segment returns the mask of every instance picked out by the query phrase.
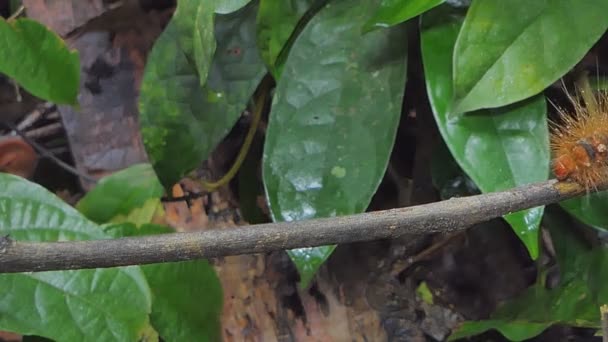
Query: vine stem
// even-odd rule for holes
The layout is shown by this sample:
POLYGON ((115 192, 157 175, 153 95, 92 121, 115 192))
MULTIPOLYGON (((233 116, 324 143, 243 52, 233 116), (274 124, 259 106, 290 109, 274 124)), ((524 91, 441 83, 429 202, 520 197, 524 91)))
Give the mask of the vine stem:
POLYGON ((263 110, 269 90, 266 82, 263 82, 260 96, 259 97, 254 109, 252 120, 244 141, 234 162, 229 171, 217 181, 213 182, 202 180, 200 182, 204 189, 211 192, 228 183, 237 173, 245 159, 250 148, 261 119, 263 110))

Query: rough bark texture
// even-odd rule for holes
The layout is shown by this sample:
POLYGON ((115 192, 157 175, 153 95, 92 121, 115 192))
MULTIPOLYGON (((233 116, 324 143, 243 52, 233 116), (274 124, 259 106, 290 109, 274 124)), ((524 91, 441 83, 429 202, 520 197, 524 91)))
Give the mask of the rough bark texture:
POLYGON ((506 191, 459 198, 417 206, 366 213, 348 216, 303 221, 263 224, 227 229, 218 229, 195 232, 105 240, 62 242, 18 242, 6 237, 0 239, 0 272, 17 272, 108 267, 178 261, 225 256, 271 252, 296 248, 400 238, 409 235, 420 235, 458 231, 516 211, 565 200, 585 192, 580 186, 556 187, 555 180, 528 185, 506 191))

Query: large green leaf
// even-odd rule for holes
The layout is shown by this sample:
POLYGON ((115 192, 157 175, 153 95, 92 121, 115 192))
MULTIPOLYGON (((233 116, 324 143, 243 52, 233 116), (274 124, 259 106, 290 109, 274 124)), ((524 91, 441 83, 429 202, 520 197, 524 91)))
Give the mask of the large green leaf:
POLYGON ((452 340, 481 333, 487 330, 494 329, 499 331, 510 340, 519 341, 531 338, 553 324, 564 324, 581 327, 599 328, 600 324, 599 306, 607 300, 608 290, 605 285, 608 279, 605 264, 608 259, 608 250, 600 248, 590 250, 572 233, 572 229, 565 224, 567 218, 556 216, 552 213, 546 213, 546 224, 550 230, 558 257, 560 273, 560 283, 555 289, 547 289, 543 281, 539 281, 520 296, 505 303, 492 315, 489 320, 474 322, 466 322, 449 338, 452 340))
POLYGON ((425 12, 443 3, 446 0, 382 0, 382 1, 375 14, 364 26, 364 30, 368 31, 374 28, 378 28, 389 27, 404 22, 425 12))
POLYGON ((115 173, 100 180, 98 184, 79 201, 76 208, 88 218, 98 223, 106 223, 116 216, 129 214, 132 210, 142 207, 146 201, 152 198, 160 198, 163 193, 163 188, 150 164, 138 164, 115 173))
POLYGON ((506 1, 476 0, 470 7, 457 41, 454 53, 454 112, 460 113, 483 108, 499 107, 519 101, 539 93, 568 71, 580 60, 607 29, 608 0, 516 0, 506 1))
POLYGON ((261 55, 264 61, 276 79, 279 79, 282 69, 284 61, 277 60, 280 55, 288 46, 290 38, 298 23, 315 2, 319 4, 320 0, 288 0, 284 1, 266 0, 260 0, 260 5, 257 18, 257 40, 261 55))
MULTIPOLYGON (((273 221, 291 221, 345 215, 364 212, 384 175, 400 116, 406 75, 407 42, 405 26, 400 26, 363 35, 360 30, 375 5, 375 1, 359 0, 334 2, 322 9, 308 24, 294 43, 277 86, 268 127, 263 160, 264 183, 273 221)), ((318 268, 333 251, 334 246, 293 250, 289 253, 298 268, 304 286, 310 281, 318 268)))
MULTIPOLYGON (((474 181, 483 193, 504 190, 523 184, 545 180, 549 177, 549 143, 545 100, 541 95, 507 107, 471 113, 463 116, 452 115, 448 108, 453 93, 451 79, 452 71, 451 56, 462 19, 456 12, 448 13, 448 7, 441 7, 424 16, 421 34, 422 52, 428 91, 435 118, 441 133, 454 157, 462 168, 474 181)), ((538 254, 538 229, 544 207, 539 207, 504 216, 525 244, 534 259, 538 254)))
POLYGON ((76 104, 79 85, 80 67, 78 52, 70 51, 60 37, 38 22, 28 19, 20 19, 8 22, 0 17, 0 72, 5 74, 14 79, 33 95, 56 103, 71 104, 76 104))
MULTIPOLYGON (((206 85, 202 88, 194 59, 192 42, 195 28, 181 29, 194 14, 178 11, 156 42, 147 62, 139 101, 141 130, 145 146, 154 167, 163 185, 169 187, 203 161, 233 126, 265 72, 264 65, 258 53, 255 37, 255 22, 257 6, 253 3, 238 11, 227 15, 216 15, 214 32, 218 44, 210 67, 206 85)), ((193 0, 178 2, 179 6, 183 4, 193 0)))
MULTIPOLYGON (((2 291, 0 298, 0 330, 14 331, 22 334, 39 335, 61 341, 135 341, 153 332, 147 319, 151 309, 151 293, 144 275, 138 266, 90 270, 6 274, 0 275, 0 287, 2 291)), ((0 186, 3 190, 0 196, 0 235, 8 235, 15 240, 32 241, 56 241, 98 239, 108 238, 101 228, 85 218, 81 214, 41 187, 13 175, 0 174, 0 186)))

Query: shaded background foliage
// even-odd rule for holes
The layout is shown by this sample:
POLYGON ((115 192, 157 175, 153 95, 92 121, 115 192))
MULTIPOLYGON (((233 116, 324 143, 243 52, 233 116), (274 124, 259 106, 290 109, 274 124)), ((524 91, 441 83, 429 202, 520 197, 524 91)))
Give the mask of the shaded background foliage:
MULTIPOLYGON (((424 1, 374 0, 206 1, 180 0, 162 32, 150 39, 145 65, 131 87, 141 86, 137 104, 141 137, 150 163, 138 164, 103 179, 72 207, 31 182, 5 174, 0 177, 3 186, 0 233, 22 240, 75 240, 164 233, 204 226, 219 196, 227 196, 239 204, 247 222, 288 221, 352 214, 368 210, 406 206, 478 192, 489 192, 549 179, 548 119, 555 115, 546 98, 561 104, 566 96, 552 85, 562 77, 570 86, 570 75, 587 71, 586 55, 602 78, 601 39, 608 26, 608 1, 424 1), (238 179, 210 194, 199 181, 226 173, 242 143, 244 134, 259 111, 265 114, 238 179), (162 197, 190 195, 194 199, 180 207, 161 202, 162 197), (264 96, 272 97, 265 103, 250 105, 264 96)), ((251 293, 262 293, 278 303, 273 310, 289 312, 308 327, 305 336, 333 331, 316 323, 311 303, 335 309, 326 322, 341 321, 338 312, 367 312, 365 329, 346 328, 374 340, 380 337, 441 340, 467 337, 494 329, 511 341, 539 336, 586 335, 600 326, 598 307, 604 302, 605 256, 597 231, 608 227, 604 192, 552 206, 513 213, 460 235, 373 243, 362 246, 328 246, 287 251, 297 271, 283 258, 256 259, 256 264, 275 261, 288 271, 276 296, 260 278, 277 276, 261 270, 249 284, 251 293), (319 289, 341 284, 350 281, 349 293, 335 297, 319 289), (546 328, 557 325, 592 328, 576 332, 546 328), (405 307, 414 307, 423 315, 404 315, 405 307), (363 297, 366 303, 344 304, 363 297)), ((131 340, 217 340, 228 333, 219 326, 251 320, 248 304, 235 305, 234 294, 222 312, 221 292, 231 292, 224 263, 213 269, 205 260, 185 263, 111 269, 0 276, 9 292, 0 302, 0 329, 64 340, 93 338, 131 340), (62 311, 63 324, 49 324, 33 308, 62 311), (248 319, 225 315, 233 303, 248 319), (16 313, 14 306, 28 298, 26 309, 16 313), (121 309, 120 302, 129 300, 134 305, 121 309)), ((88 100, 89 93, 103 92, 103 79, 113 77, 98 60, 85 66, 57 34, 30 18, 0 20, 0 36, 10 49, 0 48, 0 70, 34 96, 64 105, 88 100)), ((91 36, 95 21, 73 38, 75 28, 56 25, 26 0, 27 14, 51 26, 75 47, 91 36)), ((143 57, 130 49, 128 54, 143 68, 143 57)), ((150 0, 143 11, 165 10, 150 0)), ((259 314, 259 335, 269 334, 259 314)), ((96 16, 88 12, 83 24, 96 16)))

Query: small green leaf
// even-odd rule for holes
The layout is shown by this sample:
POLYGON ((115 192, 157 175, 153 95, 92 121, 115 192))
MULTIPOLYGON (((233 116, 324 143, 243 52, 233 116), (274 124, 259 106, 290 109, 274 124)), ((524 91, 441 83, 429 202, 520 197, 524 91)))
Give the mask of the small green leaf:
POLYGON ((163 194, 163 188, 150 164, 138 164, 101 179, 98 184, 79 201, 76 208, 88 218, 98 223, 105 223, 109 221, 117 215, 127 215, 134 209, 142 207, 147 200, 154 198, 160 198, 163 194))
POLYGON ((20 19, 8 22, 0 17, 0 72, 14 79, 29 92, 36 96, 56 103, 67 104, 77 104, 77 96, 79 87, 80 71, 79 57, 77 51, 70 51, 62 39, 57 35, 38 22, 28 19, 20 19))
POLYGON ((369 31, 375 28, 384 28, 396 25, 406 21, 419 15, 443 3, 446 0, 383 0, 377 10, 375 14, 364 26, 364 31, 369 31))
POLYGON ((125 215, 121 214, 113 217, 108 223, 112 224, 127 223, 132 223, 139 226, 152 222, 155 217, 164 215, 164 211, 163 206, 161 202, 158 198, 150 198, 141 205, 141 207, 135 208, 125 215))
POLYGON ((608 11, 608 0, 537 0, 533 1, 525 0, 500 1, 481 0, 473 2, 468 11, 454 50, 454 114, 485 108, 504 106, 536 95, 558 79, 574 66, 581 59, 608 28, 608 21, 605 16, 608 11))
MULTIPOLYGON (((194 27, 186 25, 194 13, 177 12, 154 45, 147 62, 139 102, 141 131, 146 149, 161 182, 166 187, 171 186, 201 163, 232 128, 264 74, 265 68, 257 50, 255 38, 255 22, 257 7, 251 4, 234 13, 215 16, 215 38, 218 43, 209 72, 206 85, 202 87, 195 63, 193 40, 194 27)), ((193 0, 177 2, 179 7, 193 0)))
POLYGON ((428 287, 427 283, 423 281, 419 285, 416 290, 417 295, 422 299, 422 301, 430 305, 432 305, 434 300, 433 299, 433 295, 429 288, 428 287))
MULTIPOLYGON (((0 275, 0 286, 3 290, 0 300, 0 329, 31 335, 38 335, 61 341, 110 340, 135 341, 148 334, 151 328, 148 321, 148 315, 151 310, 151 293, 144 275, 138 266, 90 270, 5 274, 0 275)), ((0 235, 8 235, 17 241, 56 241, 102 239, 110 237, 98 226, 40 186, 11 175, 0 174, 0 186, 3 190, 0 197, 0 235)))
MULTIPOLYGON (((423 27, 421 33, 422 52, 428 91, 431 104, 440 131, 454 157, 462 168, 484 193, 509 189, 520 185, 549 179, 549 142, 545 99, 541 95, 510 106, 467 114, 463 116, 451 116, 448 107, 452 96, 451 71, 451 61, 452 51, 462 19, 456 12, 447 13, 447 7, 443 7, 423 15, 423 27)), ((504 216, 524 243, 533 259, 538 256, 538 230, 544 207, 538 207, 504 216)))
POLYGON ((260 5, 257 18, 257 39, 262 58, 277 81, 280 77, 284 61, 277 61, 280 54, 288 47, 290 38, 298 23, 315 2, 321 2, 317 0, 298 0, 288 1, 260 0, 260 5))
MULTIPOLYGON (((263 175, 269 207, 274 221, 291 221, 345 215, 363 212, 367 207, 385 172, 400 116, 406 75, 407 32, 403 26, 361 35, 361 27, 375 6, 373 1, 358 0, 353 2, 333 2, 325 7, 309 22, 292 47, 281 77, 278 82, 268 126, 263 161, 263 175)), ((333 251, 334 246, 293 250, 288 252, 301 274, 301 285, 306 286, 318 268, 333 251)))

